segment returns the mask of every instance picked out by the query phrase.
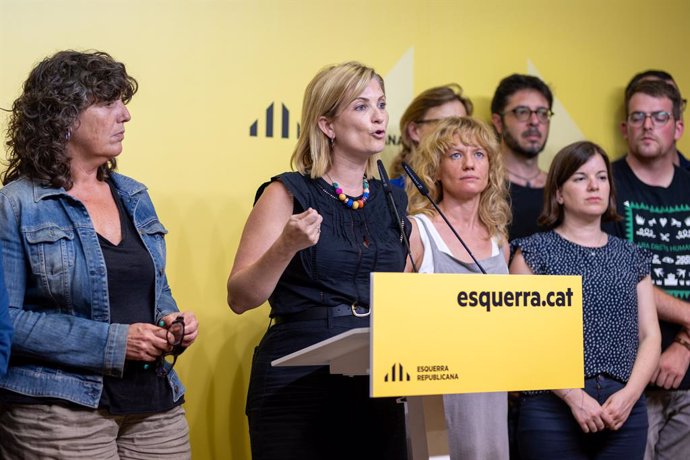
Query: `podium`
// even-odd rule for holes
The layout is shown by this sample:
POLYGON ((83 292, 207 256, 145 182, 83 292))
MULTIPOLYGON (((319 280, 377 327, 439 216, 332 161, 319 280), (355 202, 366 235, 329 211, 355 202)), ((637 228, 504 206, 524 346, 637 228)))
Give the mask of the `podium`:
MULTIPOLYGON (((351 376, 360 375, 368 375, 370 370, 370 328, 356 328, 287 355, 272 362, 272 366, 328 366, 331 374, 351 376)), ((449 458, 448 440, 442 395, 406 397, 406 421, 408 444, 408 454, 411 460, 439 460, 449 458)))
POLYGON ((371 327, 351 330, 273 361, 273 366, 328 366, 332 375, 370 375, 370 395, 377 397, 403 397, 406 401, 406 423, 410 457, 414 460, 448 459, 449 449, 443 399, 444 394, 520 391, 562 388, 582 388, 584 384, 584 364, 582 314, 582 282, 579 276, 375 273, 371 274, 371 327))

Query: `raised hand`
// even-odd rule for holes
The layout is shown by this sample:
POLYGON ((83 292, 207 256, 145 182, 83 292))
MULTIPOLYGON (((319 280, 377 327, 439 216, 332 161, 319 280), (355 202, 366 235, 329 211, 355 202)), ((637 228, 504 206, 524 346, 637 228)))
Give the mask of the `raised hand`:
POLYGON ((296 252, 314 245, 318 242, 320 235, 320 229, 323 218, 316 210, 310 208, 299 214, 295 214, 290 217, 283 230, 281 236, 286 247, 296 252))

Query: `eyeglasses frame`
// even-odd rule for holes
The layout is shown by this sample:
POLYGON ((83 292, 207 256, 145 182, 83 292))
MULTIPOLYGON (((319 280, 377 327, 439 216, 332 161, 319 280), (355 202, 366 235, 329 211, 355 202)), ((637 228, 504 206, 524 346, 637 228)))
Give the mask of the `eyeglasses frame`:
POLYGON ((648 118, 652 120, 652 125, 656 128, 662 127, 668 124, 669 121, 675 118, 673 114, 669 112, 664 110, 650 112, 636 111, 630 113, 627 117, 627 123, 635 127, 639 127, 644 126, 648 118), (663 121, 659 121, 654 118, 658 115, 663 114, 669 115, 667 119, 663 121), (640 114, 644 115, 644 118, 638 121, 632 120, 632 116, 636 114, 640 114))
POLYGON ((173 349, 169 352, 164 353, 157 359, 158 363, 156 368, 156 372, 159 377, 165 377, 171 372, 175 365, 178 357, 184 349, 181 344, 185 334, 185 328, 184 317, 180 315, 168 326, 166 328, 166 339, 168 343, 173 349), (178 337, 170 330, 177 327, 181 327, 181 333, 178 337), (168 369, 166 366, 166 356, 172 356, 173 360, 168 369), (171 341, 170 336, 174 339, 171 341))
POLYGON ((503 117, 509 113, 513 115, 518 121, 522 122, 526 122, 531 119, 533 114, 536 115, 539 122, 545 124, 550 123, 550 120, 555 114, 550 108, 540 107, 534 110, 526 106, 518 106, 499 114, 503 117), (530 113, 523 119, 520 118, 516 112, 520 110, 526 110, 530 113), (545 120, 540 115, 540 113, 545 113, 545 120))

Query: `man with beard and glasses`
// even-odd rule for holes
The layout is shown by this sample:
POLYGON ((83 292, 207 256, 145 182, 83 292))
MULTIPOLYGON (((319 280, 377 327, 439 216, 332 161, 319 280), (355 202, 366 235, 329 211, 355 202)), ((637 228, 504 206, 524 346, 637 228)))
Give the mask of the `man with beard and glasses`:
POLYGON ((690 459, 690 340, 690 231, 690 173, 674 164, 677 157, 676 141, 683 135, 684 126, 681 116, 683 103, 676 87, 658 79, 641 81, 625 91, 625 119, 621 124, 621 131, 628 144, 628 155, 612 164, 612 173, 616 189, 617 209, 624 220, 604 228, 610 233, 633 242, 653 254, 651 276, 656 289, 654 295, 662 336, 662 351, 659 363, 646 392, 649 425, 645 460, 690 459))
MULTIPOLYGON (((680 89, 671 74, 662 70, 651 69, 635 74, 626 87, 625 91, 626 97, 638 83, 642 81, 662 81, 673 86, 680 92, 680 89)), ((681 152, 676 149, 676 155, 673 155, 673 163, 683 169, 690 171, 690 161, 681 152)), ((681 98, 680 112, 681 118, 687 104, 687 99, 681 98)))
POLYGON ((528 236, 538 231, 537 219, 542 209, 543 193, 546 177, 545 172, 539 169, 538 156, 544 148, 548 137, 553 99, 552 92, 544 82, 535 76, 514 74, 503 79, 499 84, 491 101, 492 122, 501 142, 501 148, 508 177, 513 220, 509 228, 509 237, 511 241, 516 238, 528 236))
MULTIPOLYGON (((513 73, 499 83, 491 102, 492 122, 501 144, 501 152, 508 178, 512 217, 512 222, 508 225, 509 240, 526 237, 539 231, 537 220, 542 211, 546 173, 539 168, 538 156, 544 149, 548 136, 552 113, 553 96, 549 87, 538 77, 513 73)), ((519 393, 511 392, 509 396, 508 424, 510 459, 519 460, 516 431, 519 408, 519 393)))

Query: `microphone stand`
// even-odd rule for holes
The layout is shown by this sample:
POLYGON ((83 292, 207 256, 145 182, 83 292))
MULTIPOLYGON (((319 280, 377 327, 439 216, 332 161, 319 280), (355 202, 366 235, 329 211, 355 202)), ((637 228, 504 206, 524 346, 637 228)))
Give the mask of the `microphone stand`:
POLYGON ((408 237, 403 226, 403 222, 398 212, 393 196, 392 188, 390 182, 390 181, 384 166, 382 160, 377 160, 377 165, 382 183, 384 192, 387 198, 387 204, 393 220, 396 222, 401 233, 401 237, 403 241, 414 272, 417 274, 418 270, 412 256, 408 237))
POLYGON ((403 161, 401 165, 406 173, 420 193, 426 197, 451 230, 455 236, 470 256, 483 275, 487 273, 475 257, 442 211, 431 197, 428 189, 409 165, 403 161))

